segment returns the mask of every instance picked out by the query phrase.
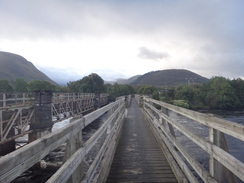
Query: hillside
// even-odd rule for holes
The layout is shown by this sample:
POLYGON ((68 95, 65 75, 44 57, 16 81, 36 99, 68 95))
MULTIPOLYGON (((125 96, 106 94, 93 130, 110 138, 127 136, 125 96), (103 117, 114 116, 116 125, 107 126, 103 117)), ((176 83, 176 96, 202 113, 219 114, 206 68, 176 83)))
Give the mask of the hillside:
POLYGON ((155 71, 147 73, 139 77, 138 79, 131 83, 131 84, 136 85, 149 85, 158 86, 173 87, 181 84, 194 83, 203 83, 208 81, 208 79, 190 71, 182 69, 171 69, 167 70, 155 71))
POLYGON ((36 68, 32 63, 28 61, 23 57, 22 56, 11 53, 5 52, 0 51, 0 79, 13 80, 14 80, 17 78, 22 78, 26 80, 26 81, 37 80, 41 80, 49 82, 53 84, 57 84, 56 83, 43 73, 36 68))
POLYGON ((137 75, 135 76, 134 76, 128 79, 118 79, 117 78, 116 83, 121 84, 131 84, 132 83, 140 77, 142 75, 137 75))

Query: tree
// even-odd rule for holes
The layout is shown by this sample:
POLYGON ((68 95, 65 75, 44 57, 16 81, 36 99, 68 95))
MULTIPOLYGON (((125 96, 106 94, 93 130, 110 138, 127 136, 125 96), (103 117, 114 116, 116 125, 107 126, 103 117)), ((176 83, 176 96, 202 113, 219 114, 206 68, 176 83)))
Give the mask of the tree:
POLYGON ((182 100, 189 104, 192 107, 198 107, 196 108, 203 107, 204 105, 204 96, 202 90, 202 86, 197 84, 193 84, 195 85, 184 85, 180 86, 175 89, 175 99, 178 100, 182 100))
POLYGON ((69 88, 71 92, 89 93, 101 93, 105 92, 105 88, 103 79, 98 75, 94 73, 91 74, 87 76, 86 76, 80 80, 75 81, 67 83, 67 85, 69 88))
POLYGON ((20 78, 17 78, 14 82, 14 91, 17 92, 26 92, 27 90, 27 83, 24 79, 20 78))
POLYGON ((243 108, 244 106, 244 80, 240 78, 236 78, 238 79, 233 79, 230 83, 230 84, 234 89, 235 94, 238 99, 239 102, 238 105, 239 108, 243 108))
POLYGON ((69 92, 81 92, 81 82, 82 80, 81 79, 76 81, 71 81, 67 83, 67 85, 69 92))
POLYGON ((128 95, 136 93, 134 92, 134 88, 132 86, 128 85, 120 85, 116 83, 114 85, 108 84, 105 85, 106 89, 106 92, 110 95, 111 99, 111 100, 115 100, 116 98, 116 97, 128 95))
POLYGON ((0 80, 0 92, 13 92, 13 87, 10 85, 8 80, 0 80))
POLYGON ((46 81, 34 80, 32 81, 31 81, 27 84, 27 88, 28 92, 31 92, 39 90, 48 90, 55 91, 56 89, 56 87, 50 83, 46 81))
POLYGON ((159 93, 157 88, 153 86, 145 85, 140 86, 136 87, 136 93, 139 94, 145 95, 149 95, 154 99, 159 100, 159 93))
POLYGON ((233 108, 237 107, 238 103, 238 99, 235 94, 234 89, 230 84, 230 81, 223 77, 214 77, 207 83, 209 84, 205 85, 207 88, 208 89, 206 97, 206 102, 209 106, 211 108, 215 108, 226 109, 233 108))
POLYGON ((101 93, 105 92, 104 81, 100 76, 94 73, 91 74, 85 77, 81 80, 81 92, 86 93, 101 93))

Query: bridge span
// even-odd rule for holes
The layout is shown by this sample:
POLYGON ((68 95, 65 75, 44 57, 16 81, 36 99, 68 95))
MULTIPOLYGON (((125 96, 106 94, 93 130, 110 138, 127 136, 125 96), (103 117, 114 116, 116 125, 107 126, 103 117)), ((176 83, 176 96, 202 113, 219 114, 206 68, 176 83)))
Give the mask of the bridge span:
POLYGON ((244 181, 244 163, 234 155, 228 152, 228 146, 224 136, 231 136, 239 141, 243 151, 244 131, 244 126, 239 124, 221 119, 209 114, 204 114, 185 109, 168 104, 146 97, 137 95, 131 101, 131 96, 123 97, 118 98, 115 102, 111 103, 88 114, 74 118, 70 124, 56 131, 43 136, 21 148, 0 158, 0 181, 5 183, 13 181, 20 176, 26 171, 41 161, 49 154, 61 146, 65 146, 65 154, 59 169, 49 177, 43 181, 48 183, 73 182, 167 182, 212 182, 210 183, 225 182, 232 183, 244 181), (84 129, 102 118, 103 119, 101 124, 93 134, 88 139, 84 139, 84 129), (185 122, 185 118, 193 121, 185 122))

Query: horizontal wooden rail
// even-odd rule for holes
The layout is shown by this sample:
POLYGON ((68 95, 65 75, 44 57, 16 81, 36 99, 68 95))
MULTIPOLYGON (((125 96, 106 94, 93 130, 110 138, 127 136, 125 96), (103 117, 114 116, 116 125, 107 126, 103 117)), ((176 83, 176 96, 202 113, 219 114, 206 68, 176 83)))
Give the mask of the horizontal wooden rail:
POLYGON ((175 112, 189 118, 194 120, 204 125, 218 130, 226 134, 230 135, 243 141, 244 141, 244 125, 238 124, 239 123, 230 122, 226 120, 220 118, 214 117, 214 116, 210 114, 206 114, 190 110, 186 109, 176 106, 159 101, 153 99, 147 98, 145 98, 145 101, 154 103, 165 108, 175 112))
MULTIPOLYGON (((201 179, 205 182, 216 182, 216 174, 213 172, 217 171, 214 166, 215 160, 221 164, 233 173, 242 180, 244 180, 244 164, 239 160, 234 157, 217 144, 214 142, 212 133, 214 128, 215 133, 219 132, 227 134, 236 138, 242 141, 244 140, 244 126, 239 124, 222 119, 218 118, 208 114, 204 114, 175 106, 159 101, 146 97, 136 96, 137 102, 143 104, 144 112, 147 118, 150 122, 154 129, 154 130, 163 141, 170 150, 177 162, 180 166, 190 182, 197 182, 191 173, 191 170, 187 168, 185 163, 181 159, 182 155, 185 159, 197 173, 201 179), (174 133, 174 129, 177 130, 185 136, 190 140, 200 147, 210 155, 210 162, 209 166, 210 170, 208 171, 189 153, 189 149, 186 149, 183 144, 180 143, 174 133), (169 116, 169 111, 172 111, 178 114, 182 115, 195 121, 202 125, 202 124, 209 128, 209 140, 204 137, 199 136, 169 116), (175 146, 179 150, 175 152, 175 146), (173 144, 174 146, 170 145, 173 144)), ((233 178, 230 182, 237 180, 233 178)))
MULTIPOLYGON (((105 131, 111 123, 115 116, 125 107, 121 105, 100 128, 84 145, 84 147, 82 147, 74 154, 72 156, 47 182, 48 183, 65 183, 83 160, 86 154, 90 153, 89 152, 97 142, 100 137, 105 131)), ((96 166, 92 165, 91 171, 96 171, 97 163, 96 161, 96 166)), ((91 175, 94 175, 94 172, 89 174, 89 178, 86 174, 86 179, 92 179, 91 175)), ((107 141, 104 145, 104 146, 108 147, 110 143, 109 142, 111 141, 107 141)), ((117 123, 121 122, 121 118, 118 118, 117 123)), ((117 135, 117 131, 114 132, 112 129, 112 134, 116 133, 117 135)), ((107 137, 107 139, 111 139, 111 135, 107 137)), ((102 155, 99 156, 101 162, 102 155)), ((121 113, 120 113, 121 116, 125 114, 121 113)), ((107 149, 101 148, 105 151, 107 149)))
MULTIPOLYGON (((119 108, 122 112, 121 107, 125 106, 125 102, 123 98, 118 100, 83 117, 74 121, 65 127, 45 136, 44 136, 29 144, 15 151, 0 158, 0 182, 10 182, 34 165, 36 163, 42 159, 52 151, 54 150, 71 138, 80 132, 82 129, 107 112, 112 109, 117 109, 119 108)), ((84 148, 77 151, 76 154, 80 154, 79 155, 81 159, 83 155, 87 150, 84 148)), ((75 164, 71 166, 76 166, 75 164)))

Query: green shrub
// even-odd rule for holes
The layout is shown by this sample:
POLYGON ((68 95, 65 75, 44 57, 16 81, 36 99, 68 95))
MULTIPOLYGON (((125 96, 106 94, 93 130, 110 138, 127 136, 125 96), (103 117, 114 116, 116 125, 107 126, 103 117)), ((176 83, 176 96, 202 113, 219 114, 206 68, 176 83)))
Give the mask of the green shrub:
POLYGON ((174 105, 185 108, 189 108, 190 107, 188 103, 184 100, 173 100, 172 103, 173 101, 173 105, 174 105))

